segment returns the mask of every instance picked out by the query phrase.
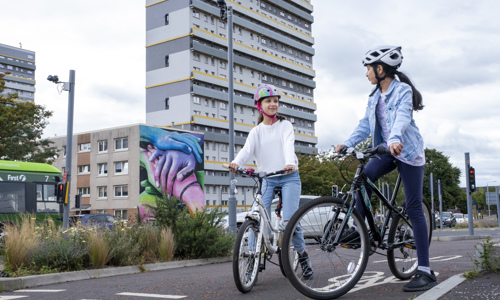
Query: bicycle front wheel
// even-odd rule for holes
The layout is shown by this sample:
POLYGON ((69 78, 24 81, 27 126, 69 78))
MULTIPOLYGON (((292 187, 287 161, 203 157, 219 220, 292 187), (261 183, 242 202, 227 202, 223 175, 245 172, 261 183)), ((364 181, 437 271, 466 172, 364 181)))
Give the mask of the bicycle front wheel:
POLYGON ((258 223, 253 220, 246 220, 240 227, 237 235, 233 252, 233 275, 235 283, 239 291, 243 293, 249 292, 253 287, 257 281, 260 261, 260 257, 256 253, 257 247, 255 243, 258 233, 258 223))
MULTIPOLYGON (((393 275, 397 278, 404 280, 410 279, 416 273, 418 266, 418 260, 416 246, 414 238, 413 230, 404 220, 401 216, 396 215, 393 219, 390 227, 387 240, 389 245, 397 245, 397 247, 387 251, 388 265, 393 275)), ((423 198, 422 205, 427 228, 429 244, 430 245, 432 237, 432 216, 430 207, 427 201, 423 198)), ((406 209, 404 209, 404 215, 407 217, 406 209)), ((402 207, 406 207, 404 202, 402 207)))
POLYGON ((305 296, 316 299, 331 299, 336 298, 346 293, 354 287, 361 277, 366 267, 369 255, 369 237, 367 228, 359 213, 354 209, 350 215, 338 244, 333 244, 333 240, 338 233, 342 222, 347 216, 347 212, 342 200, 334 197, 320 197, 299 208, 290 220, 284 232, 283 245, 284 250, 293 247, 292 242, 293 235, 302 233, 306 243, 306 251, 314 272, 312 276, 305 278, 301 267, 293 268, 294 257, 290 255, 290 251, 283 251, 283 265, 287 277, 295 288, 305 296), (332 219, 334 212, 339 212, 339 216, 336 222, 332 226, 324 241, 322 237, 332 219), (360 237, 345 237, 346 231, 355 224, 360 237))
MULTIPOLYGON (((299 260, 298 262, 299 257, 298 254, 293 247, 283 248, 281 242, 280 246, 280 250, 278 254, 279 259, 279 263, 280 269, 282 273, 286 278, 287 276, 284 269, 283 252, 288 250, 289 252, 289 256, 293 262, 291 264, 293 269, 295 270, 298 268, 299 260)), ((282 238, 281 236, 281 240, 282 242, 282 238)), ((282 235, 284 234, 279 234, 282 235)))

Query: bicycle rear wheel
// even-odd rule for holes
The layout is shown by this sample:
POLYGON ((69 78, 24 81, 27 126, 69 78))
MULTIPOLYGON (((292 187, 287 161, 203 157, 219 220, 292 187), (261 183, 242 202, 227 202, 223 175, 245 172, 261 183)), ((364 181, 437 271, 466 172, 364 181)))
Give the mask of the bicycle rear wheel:
POLYGON ((258 234, 258 223, 253 220, 246 220, 240 227, 238 231, 233 252, 233 275, 235 283, 239 291, 243 293, 249 292, 257 282, 259 269, 260 259, 257 255, 255 250, 256 248, 255 242, 258 234))
MULTIPOLYGON (((393 219, 389 230, 387 243, 390 245, 398 242, 398 247, 391 250, 388 250, 387 255, 388 264, 391 271, 394 276, 402 280, 410 279, 417 272, 418 263, 417 252, 412 228, 397 214, 393 219)), ((423 199, 422 204, 428 233, 429 245, 430 245, 432 237, 432 216, 430 207, 427 201, 423 199)), ((404 215, 407 217, 406 209, 404 209, 404 215)), ((406 207, 404 203, 402 207, 406 207)))
MULTIPOLYGON (((294 258, 289 251, 283 251, 283 264, 287 277, 295 288, 304 295, 316 299, 331 299, 336 298, 346 293, 355 286, 361 277, 366 267, 369 255, 369 238, 366 226, 359 213, 354 209, 351 214, 347 224, 350 228, 354 221, 358 227, 359 238, 343 240, 340 244, 335 245, 331 242, 339 230, 341 223, 346 216, 346 212, 342 200, 332 197, 320 197, 299 208, 289 221, 284 233, 283 248, 293 247, 292 242, 293 234, 300 234, 296 230, 297 226, 301 227, 306 243, 306 250, 315 274, 306 279, 302 274, 302 268, 293 268, 294 258), (339 218, 332 227, 326 241, 322 241, 322 236, 333 216, 335 211, 340 211, 339 218)), ((346 225, 344 232, 348 229, 346 225)))

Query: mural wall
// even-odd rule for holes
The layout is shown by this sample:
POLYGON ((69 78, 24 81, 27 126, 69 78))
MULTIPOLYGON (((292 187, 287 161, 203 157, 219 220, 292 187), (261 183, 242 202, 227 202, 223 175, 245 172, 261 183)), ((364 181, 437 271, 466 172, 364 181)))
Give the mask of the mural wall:
POLYGON ((193 133, 182 133, 172 130, 147 126, 140 126, 140 163, 141 167, 140 174, 140 212, 145 217, 151 216, 143 204, 155 205, 156 197, 161 197, 164 192, 170 197, 175 197, 179 200, 179 204, 188 207, 190 212, 193 213, 197 210, 202 210, 205 204, 204 195, 204 173, 203 150, 204 137, 203 134, 193 133))

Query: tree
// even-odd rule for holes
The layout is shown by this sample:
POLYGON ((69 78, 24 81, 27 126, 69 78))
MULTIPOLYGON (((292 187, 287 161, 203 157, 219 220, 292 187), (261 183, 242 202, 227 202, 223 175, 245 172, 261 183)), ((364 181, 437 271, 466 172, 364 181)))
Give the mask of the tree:
MULTIPOLYGON (((5 97, 0 96, 0 159, 6 160, 51 163, 54 159, 57 153, 57 148, 50 145, 54 143, 50 139, 42 139, 43 129, 49 124, 47 119, 52 116, 52 111, 46 110, 44 106, 33 103, 16 100, 18 97, 17 93, 12 93, 5 97)), ((4 74, 0 74, 0 92, 4 92, 5 86, 4 74)))
MULTIPOLYGON (((425 149, 426 164, 424 174, 424 198, 428 199, 431 203, 431 195, 429 185, 429 181, 430 173, 433 173, 433 177, 436 182, 439 179, 443 187, 443 210, 451 209, 454 210, 456 206, 460 211, 465 212, 467 211, 466 193, 459 187, 461 170, 457 167, 453 167, 449 162, 449 157, 434 149, 425 149)), ((434 201, 436 208, 439 208, 439 195, 436 193, 437 189, 435 186, 434 201)))
POLYGON ((302 194, 311 195, 327 196, 332 194, 332 185, 338 185, 340 189, 344 182, 340 175, 337 165, 330 158, 330 154, 325 151, 321 151, 318 155, 314 154, 310 155, 302 154, 297 153, 302 187, 302 194))

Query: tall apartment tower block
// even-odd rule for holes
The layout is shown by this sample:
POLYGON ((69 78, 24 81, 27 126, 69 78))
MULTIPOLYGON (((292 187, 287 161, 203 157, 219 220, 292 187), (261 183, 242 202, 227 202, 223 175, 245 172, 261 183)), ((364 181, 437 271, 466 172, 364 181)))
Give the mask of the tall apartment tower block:
MULTIPOLYGON (((205 140, 204 156, 206 205, 227 205, 228 172, 221 165, 229 161, 228 140, 229 117, 228 96, 228 80, 234 80, 234 111, 235 155, 241 150, 250 130, 256 125, 259 112, 254 105, 253 93, 260 84, 274 84, 282 95, 280 102, 280 114, 286 117, 295 127, 295 152, 310 154, 316 152, 317 139, 315 135, 316 105, 314 101, 315 73, 313 68, 314 40, 312 36, 313 8, 309 0, 226 0, 226 5, 233 7, 233 50, 234 56, 233 79, 229 78, 227 23, 220 20, 220 10, 215 0, 146 0, 146 124, 168 126, 187 130, 204 132, 205 140)), ((251 204, 253 181, 238 178, 237 204, 240 209, 242 205, 251 204)), ((248 163, 255 166, 255 161, 248 163)))
POLYGON ((9 72, 11 74, 4 77, 5 83, 5 89, 0 95, 5 97, 10 93, 18 93, 18 99, 23 101, 34 102, 35 86, 35 72, 36 68, 35 63, 35 52, 18 47, 14 47, 0 43, 0 73, 4 74, 9 72))

